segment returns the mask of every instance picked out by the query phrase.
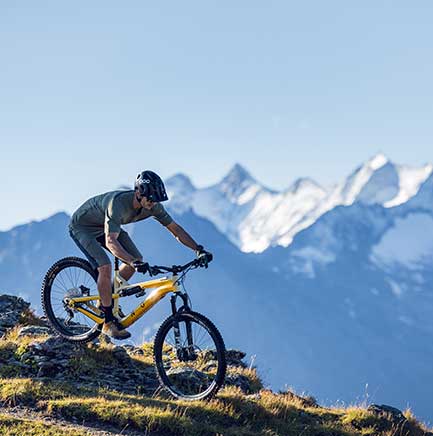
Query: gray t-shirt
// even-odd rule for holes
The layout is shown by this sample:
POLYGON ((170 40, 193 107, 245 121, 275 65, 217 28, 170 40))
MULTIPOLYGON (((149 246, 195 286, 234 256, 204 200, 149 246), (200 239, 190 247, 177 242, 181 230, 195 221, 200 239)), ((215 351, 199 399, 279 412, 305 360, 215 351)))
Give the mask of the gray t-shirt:
POLYGON ((163 225, 167 226, 173 221, 171 217, 164 208, 162 204, 157 203, 149 210, 143 208, 137 209, 133 209, 134 190, 128 191, 112 191, 93 197, 88 200, 76 210, 71 219, 70 227, 76 232, 82 233, 84 236, 96 238, 104 234, 113 233, 119 233, 121 230, 121 225, 143 220, 152 216, 163 225))

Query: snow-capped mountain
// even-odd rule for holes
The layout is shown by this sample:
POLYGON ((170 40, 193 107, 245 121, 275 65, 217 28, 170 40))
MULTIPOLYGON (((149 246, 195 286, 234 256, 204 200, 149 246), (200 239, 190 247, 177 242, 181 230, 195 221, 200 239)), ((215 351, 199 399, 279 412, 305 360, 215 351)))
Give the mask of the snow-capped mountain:
POLYGON ((358 202, 371 205, 378 204, 387 207, 394 207, 406 202, 416 195, 420 187, 432 173, 433 165, 429 164, 419 168, 397 165, 388 160, 383 154, 378 154, 357 169, 342 182, 327 190, 311 179, 305 178, 297 180, 286 190, 279 192, 267 188, 255 179, 240 165, 236 164, 222 180, 215 185, 200 189, 195 187, 187 176, 179 174, 167 180, 167 187, 170 198, 170 206, 179 213, 192 209, 196 214, 209 220, 236 245, 244 252, 261 252, 271 246, 289 246, 296 234, 312 225, 324 214, 338 206, 347 206, 358 202))
POLYGON ((209 220, 236 245, 246 252, 261 252, 293 228, 315 208, 320 200, 326 195, 326 191, 311 179, 301 179, 297 181, 286 191, 278 192, 267 188, 257 181, 240 165, 236 164, 222 180, 215 185, 201 189, 196 189, 185 175, 177 175, 167 180, 167 189, 170 199, 169 206, 179 213, 191 209, 198 215, 209 220))

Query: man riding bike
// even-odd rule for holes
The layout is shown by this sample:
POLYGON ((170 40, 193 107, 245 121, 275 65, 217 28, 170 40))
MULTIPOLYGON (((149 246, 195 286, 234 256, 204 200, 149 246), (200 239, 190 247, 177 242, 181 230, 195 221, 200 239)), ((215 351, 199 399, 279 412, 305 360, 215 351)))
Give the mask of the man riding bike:
POLYGON ((104 248, 123 261, 120 270, 121 278, 127 281, 131 278, 135 271, 146 272, 149 264, 143 262, 143 257, 127 233, 122 229, 121 225, 143 220, 152 216, 170 231, 181 243, 195 251, 197 256, 205 266, 212 260, 212 255, 200 245, 178 224, 171 217, 160 203, 168 200, 163 181, 156 173, 146 170, 137 175, 134 190, 120 191, 113 191, 90 198, 74 212, 69 227, 70 235, 80 249, 86 256, 90 262, 98 271, 97 287, 101 300, 100 309, 104 314, 105 320, 102 332, 116 339, 125 339, 131 336, 119 323, 113 314, 112 287, 112 269, 111 262, 104 248))

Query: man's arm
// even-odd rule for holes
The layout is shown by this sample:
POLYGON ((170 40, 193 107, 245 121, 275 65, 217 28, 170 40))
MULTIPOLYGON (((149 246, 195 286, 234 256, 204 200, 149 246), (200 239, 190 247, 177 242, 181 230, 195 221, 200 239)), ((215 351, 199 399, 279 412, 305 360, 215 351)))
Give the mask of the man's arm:
POLYGON ((199 246, 189 234, 178 224, 174 221, 173 221, 165 227, 174 235, 177 240, 193 250, 196 251, 199 249, 199 246))
POLYGON ((136 259, 124 249, 117 239, 120 234, 115 232, 111 232, 106 235, 105 242, 106 246, 112 254, 120 259, 124 262, 130 265, 136 259))

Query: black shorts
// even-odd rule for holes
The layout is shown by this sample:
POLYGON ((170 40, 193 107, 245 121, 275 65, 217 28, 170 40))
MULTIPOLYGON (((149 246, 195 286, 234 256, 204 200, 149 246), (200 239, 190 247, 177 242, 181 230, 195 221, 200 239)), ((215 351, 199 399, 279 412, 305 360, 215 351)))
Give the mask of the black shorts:
MULTIPOLYGON (((80 237, 70 227, 69 232, 71 237, 95 269, 101 266, 111 263, 110 259, 105 250, 108 250, 105 244, 105 234, 102 235, 97 238, 91 237, 87 237, 80 232, 80 237)), ((128 253, 134 257, 134 260, 142 260, 142 255, 133 242, 126 231, 121 230, 117 239, 122 246, 128 253)))

